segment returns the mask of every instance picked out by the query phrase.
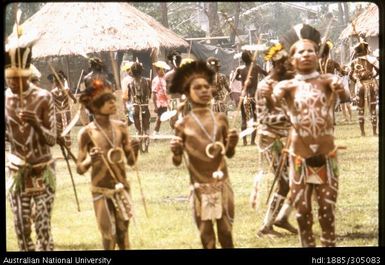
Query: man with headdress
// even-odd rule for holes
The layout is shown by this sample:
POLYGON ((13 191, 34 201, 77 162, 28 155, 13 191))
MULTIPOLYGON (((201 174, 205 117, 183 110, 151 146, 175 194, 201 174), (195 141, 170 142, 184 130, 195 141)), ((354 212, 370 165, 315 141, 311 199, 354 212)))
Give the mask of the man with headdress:
MULTIPOLYGON (((245 67, 238 67, 236 79, 242 81, 242 87, 241 98, 242 102, 241 111, 242 122, 241 129, 244 130, 247 128, 247 122, 251 119, 256 120, 256 114, 255 93, 257 88, 258 82, 258 78, 259 74, 267 75, 267 72, 258 65, 253 60, 253 56, 251 52, 247 50, 243 51, 241 56, 242 60, 245 64, 245 67)), ((255 145, 256 132, 254 131, 251 136, 251 144, 255 145)), ((247 141, 246 137, 243 137, 243 144, 247 146, 247 141)))
MULTIPOLYGON (((290 214, 292 210, 292 204, 289 200, 285 201, 289 191, 288 161, 286 156, 283 152, 286 140, 288 136, 291 125, 288 118, 282 108, 271 104, 261 95, 261 91, 268 90, 272 92, 275 85, 280 81, 293 78, 293 74, 287 61, 288 53, 280 43, 278 43, 269 48, 265 55, 265 60, 272 63, 273 67, 269 74, 258 85, 256 96, 256 110, 258 122, 257 123, 258 142, 259 152, 263 152, 269 165, 272 169, 275 179, 272 185, 277 182, 277 187, 271 199, 262 225, 258 232, 258 236, 269 235, 280 235, 273 229, 273 225, 283 228, 295 234, 297 233, 297 229, 292 226, 288 220, 290 214)), ((252 196, 252 206, 256 208, 257 190, 256 186, 252 196)))
POLYGON ((218 58, 213 57, 209 57, 207 60, 208 65, 214 70, 216 74, 215 79, 215 88, 213 94, 214 101, 212 107, 213 111, 218 112, 223 112, 227 114, 227 107, 225 103, 226 97, 230 91, 229 85, 226 76, 219 71, 220 69, 220 62, 218 58))
POLYGON ((374 56, 370 56, 369 53, 368 43, 360 39, 360 41, 354 48, 354 52, 353 59, 350 65, 349 77, 356 85, 356 89, 355 94, 357 102, 358 115, 358 119, 361 132, 361 136, 365 136, 364 124, 365 120, 365 108, 366 103, 370 112, 372 125, 373 135, 377 135, 377 126, 376 103, 376 95, 378 92, 378 88, 377 84, 375 80, 376 76, 379 75, 379 62, 374 56))
POLYGON ((67 127, 71 120, 71 108, 69 100, 70 97, 75 104, 77 101, 70 89, 66 80, 66 77, 63 71, 60 70, 48 75, 47 79, 51 82, 52 86, 51 93, 53 97, 55 105, 56 124, 57 140, 57 144, 69 147, 71 146, 71 136, 69 132, 64 138, 61 135, 64 129, 67 127))
POLYGON ((114 250, 117 243, 120 250, 129 249, 129 242, 128 231, 129 221, 132 216, 132 205, 130 191, 130 186, 126 178, 124 155, 128 164, 133 166, 136 162, 138 153, 138 144, 130 139, 128 128, 126 124, 120 121, 110 119, 110 116, 116 113, 117 109, 115 96, 114 96, 109 82, 103 79, 94 79, 87 87, 79 100, 94 116, 94 120, 79 131, 78 138, 78 142, 79 150, 77 162, 77 172, 82 175, 91 168, 91 189, 96 220, 102 237, 103 246, 105 250, 114 250))
POLYGON ((156 75, 152 81, 151 88, 153 96, 154 110, 157 114, 157 118, 155 122, 155 125, 153 133, 154 135, 158 135, 160 130, 161 122, 160 118, 162 114, 168 110, 168 103, 169 97, 167 93, 167 84, 165 78, 165 70, 169 70, 169 66, 163 61, 158 61, 152 64, 155 67, 156 75))
POLYGON ((143 135, 144 134, 149 135, 150 121, 149 101, 151 97, 151 81, 147 78, 142 77, 143 70, 143 66, 140 62, 136 62, 131 65, 132 80, 128 84, 128 101, 133 104, 134 110, 133 116, 135 127, 139 135, 143 135))
MULTIPOLYGON (((112 89, 114 92, 115 88, 112 74, 106 72, 105 66, 103 62, 100 58, 96 57, 91 57, 89 60, 89 73, 83 77, 84 86, 85 88, 89 87, 95 79, 102 79, 109 83, 109 86, 113 88, 112 89)), ((88 112, 89 120, 91 121, 93 120, 93 116, 89 113, 88 112)))
POLYGON ((289 135, 290 139, 287 149, 289 160, 289 173, 291 200, 296 208, 300 239, 302 247, 316 247, 316 242, 312 230, 313 223, 312 202, 312 193, 316 194, 318 205, 318 218, 321 228, 321 245, 327 247, 332 247, 336 246, 335 223, 335 208, 338 192, 338 178, 337 147, 334 140, 333 108, 338 97, 343 101, 347 98, 340 78, 336 75, 326 74, 320 75, 317 69, 320 34, 317 30, 308 25, 298 24, 281 38, 280 42, 289 50, 289 61, 293 67, 295 72, 294 78, 282 81, 275 85, 272 93, 270 89, 260 89, 260 95, 273 105, 281 105, 288 115, 292 128, 289 135))
MULTIPOLYGON (((172 69, 166 73, 164 77, 166 81, 167 85, 167 90, 169 93, 169 88, 171 85, 172 79, 175 74, 175 71, 180 67, 182 60, 182 58, 180 52, 173 50, 167 56, 168 61, 171 63, 172 67, 172 69)), ((181 96, 177 94, 174 96, 179 96, 179 97, 181 96)))
POLYGON ((27 35, 22 35, 6 44, 5 59, 5 76, 8 88, 5 93, 6 141, 10 141, 10 152, 7 164, 10 174, 7 184, 11 209, 13 213, 16 236, 20 251, 33 251, 37 250, 52 251, 54 246, 51 230, 51 217, 55 192, 55 165, 50 149, 55 143, 56 136, 55 125, 54 104, 51 93, 44 89, 38 88, 28 81, 31 75, 30 65, 32 56, 32 42, 27 35), (31 237, 31 220, 35 221, 36 247, 31 237), (32 201, 36 207, 35 218, 31 218, 32 210, 32 201))
POLYGON ((88 87, 89 84, 92 83, 92 80, 97 79, 103 79, 110 83, 109 85, 112 89, 114 92, 115 88, 112 74, 107 72, 105 66, 105 65, 101 59, 97 57, 91 57, 89 60, 89 73, 85 76, 84 76, 83 80, 85 84, 85 87, 88 87))
POLYGON ((210 107, 215 77, 215 72, 209 68, 205 61, 195 61, 178 68, 174 76, 170 89, 171 93, 178 93, 186 95, 192 107, 190 112, 176 122, 175 127, 175 135, 170 144, 173 155, 172 160, 174 165, 179 166, 182 162, 183 152, 186 152, 186 161, 190 176, 190 181, 192 192, 191 200, 192 200, 194 219, 199 230, 202 246, 206 249, 216 248, 216 237, 214 227, 214 221, 217 225, 217 233, 219 242, 223 248, 234 248, 232 232, 234 213, 234 202, 233 193, 224 156, 233 157, 238 139, 236 130, 228 128, 228 120, 224 113, 213 112, 210 107))

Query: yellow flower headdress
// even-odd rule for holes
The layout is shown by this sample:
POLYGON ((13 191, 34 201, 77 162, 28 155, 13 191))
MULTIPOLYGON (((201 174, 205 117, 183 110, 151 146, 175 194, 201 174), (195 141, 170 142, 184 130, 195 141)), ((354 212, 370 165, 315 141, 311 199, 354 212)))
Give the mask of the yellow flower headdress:
POLYGON ((280 43, 276 43, 267 50, 264 57, 265 61, 269 61, 271 60, 275 61, 279 60, 283 57, 288 55, 286 51, 280 43))
POLYGON ((329 41, 326 41, 326 43, 329 47, 330 51, 334 46, 331 40, 327 40, 329 41))

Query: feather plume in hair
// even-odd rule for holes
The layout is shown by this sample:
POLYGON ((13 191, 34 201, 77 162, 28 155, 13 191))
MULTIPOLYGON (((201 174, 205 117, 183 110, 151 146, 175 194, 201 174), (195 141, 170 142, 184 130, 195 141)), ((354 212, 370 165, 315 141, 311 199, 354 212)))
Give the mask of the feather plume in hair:
POLYGON ((41 34, 33 30, 26 32, 20 25, 19 27, 17 22, 14 28, 14 32, 7 38, 5 45, 5 54, 4 52, 5 62, 4 66, 5 70, 5 76, 8 77, 22 76, 27 77, 31 76, 32 71, 30 67, 32 59, 32 47, 40 37, 41 34))
POLYGON ((187 94, 189 89, 189 85, 194 78, 201 77, 207 80, 210 85, 214 84, 215 73, 207 64, 205 61, 200 60, 198 61, 194 61, 183 65, 179 68, 176 71, 171 83, 170 90, 171 93, 187 94))
POLYGON ((141 75, 143 71, 143 67, 142 63, 138 62, 134 62, 131 67, 131 72, 133 76, 141 76, 141 75))
POLYGON ((89 108, 90 104, 98 98, 104 94, 113 94, 111 85, 108 81, 102 78, 95 78, 88 82, 87 87, 84 91, 80 97, 79 101, 88 108, 89 108))
POLYGON ((177 50, 173 50, 168 54, 167 59, 176 67, 178 67, 180 64, 182 60, 182 58, 180 52, 176 51, 177 50))
POLYGON ((285 35, 281 36, 279 41, 284 47, 287 51, 290 51, 291 46, 301 39, 307 39, 313 41, 316 45, 317 43, 318 46, 321 41, 321 36, 320 32, 311 26, 307 24, 298 24, 291 28, 285 35))

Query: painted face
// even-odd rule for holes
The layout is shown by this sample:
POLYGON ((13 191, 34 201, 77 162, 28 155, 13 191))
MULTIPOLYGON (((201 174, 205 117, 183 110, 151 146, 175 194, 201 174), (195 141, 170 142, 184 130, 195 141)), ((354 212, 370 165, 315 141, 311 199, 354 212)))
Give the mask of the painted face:
POLYGON ((314 71, 316 69, 318 57, 313 43, 309 41, 300 41, 296 44, 295 48, 295 52, 292 57, 293 61, 293 64, 299 73, 310 73, 314 71))
POLYGON ((111 98, 104 102, 104 104, 98 109, 98 113, 104 115, 111 115, 115 114, 117 110, 116 103, 116 99, 111 98))
POLYGON ((199 77, 194 79, 191 83, 190 88, 190 92, 189 94, 191 101, 197 104, 207 105, 210 101, 212 98, 212 88, 209 84, 206 79, 199 77))
POLYGON ((27 84, 28 77, 7 77, 6 80, 8 87, 11 89, 12 93, 16 94, 20 93, 20 86, 22 86, 24 92, 28 87, 28 82, 27 84))

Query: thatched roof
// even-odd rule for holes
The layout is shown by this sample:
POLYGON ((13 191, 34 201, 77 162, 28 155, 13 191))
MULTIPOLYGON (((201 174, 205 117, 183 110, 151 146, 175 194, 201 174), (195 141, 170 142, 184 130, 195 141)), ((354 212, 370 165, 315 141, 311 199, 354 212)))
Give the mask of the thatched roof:
POLYGON ((75 55, 105 51, 132 50, 145 50, 155 48, 168 48, 189 47, 188 43, 171 30, 166 28, 154 19, 127 3, 86 2, 82 3, 69 2, 65 3, 61 2, 59 3, 48 3, 41 8, 38 12, 25 21, 22 25, 26 32, 32 29, 37 31, 41 36, 34 46, 33 51, 33 57, 38 58, 50 56, 75 55))
MULTIPOLYGON (((364 11, 353 20, 355 23, 355 27, 358 34, 363 35, 366 37, 371 37, 380 35, 379 34, 379 11, 377 5, 373 3, 371 3, 365 11, 364 11)), ((351 35, 355 35, 352 31, 352 26, 350 23, 342 32, 339 37, 340 40, 348 39, 351 35)))

